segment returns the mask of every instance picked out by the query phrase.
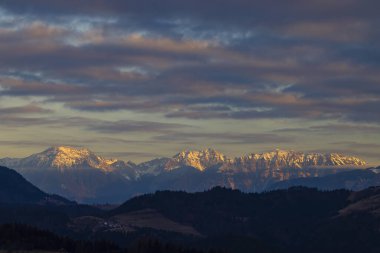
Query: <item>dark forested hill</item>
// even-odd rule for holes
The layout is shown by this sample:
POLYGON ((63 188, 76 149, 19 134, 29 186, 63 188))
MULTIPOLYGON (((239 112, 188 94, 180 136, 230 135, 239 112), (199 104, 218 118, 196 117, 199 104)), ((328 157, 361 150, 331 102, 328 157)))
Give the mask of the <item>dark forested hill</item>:
POLYGON ((182 192, 161 191, 151 195, 147 195, 135 198, 129 201, 112 211, 112 215, 145 209, 154 209, 166 216, 182 223, 194 225, 196 229, 208 235, 216 235, 222 233, 234 233, 238 231, 244 231, 256 234, 262 234, 263 230, 268 231, 268 234, 272 234, 274 228, 279 233, 289 234, 289 230, 288 226, 297 227, 309 226, 322 220, 337 215, 339 210, 347 205, 347 198, 351 192, 344 190, 340 190, 329 192, 321 192, 315 189, 300 187, 287 190, 277 191, 259 194, 249 193, 251 194, 243 193, 239 191, 217 187, 209 191, 191 194, 182 192))
POLYGON ((44 228, 62 231, 66 229, 66 225, 72 216, 73 217, 83 215, 100 215, 101 211, 92 207, 83 205, 79 205, 62 197, 45 193, 26 180, 19 174, 13 170, 5 167, 0 167, 0 224, 9 223, 22 223, 29 224, 44 228))
MULTIPOLYGON (((192 193, 163 191, 135 198, 128 201, 115 210, 111 211, 110 216, 145 209, 154 209, 171 219, 182 224, 190 224, 203 235, 209 238, 219 238, 212 241, 211 246, 222 245, 231 250, 235 246, 244 244, 246 249, 259 245, 266 245, 268 249, 280 252, 356 252, 360 249, 365 249, 365 252, 375 252, 380 249, 380 243, 377 239, 380 235, 379 227, 380 223, 379 213, 373 211, 373 205, 379 206, 380 189, 372 188, 364 194, 354 193, 347 190, 321 191, 314 189, 302 187, 297 187, 258 194, 248 193, 218 187, 209 191, 198 193, 192 193), (359 240, 354 240, 355 236, 359 240)), ((249 250, 243 250, 239 252, 249 252, 249 250)))
POLYGON ((32 184, 26 180, 19 174, 15 171, 11 169, 4 167, 0 167, 0 203, 7 203, 30 204, 54 204, 58 205, 63 204, 74 204, 74 202, 69 201, 61 197, 56 195, 52 195, 45 193, 32 184))
MULTIPOLYGON (((98 241, 76 240, 65 237, 59 236, 51 232, 45 230, 41 230, 27 225, 15 224, 5 224, 0 226, 0 251, 5 250, 8 252, 28 251, 29 252, 59 252, 82 253, 161 253, 207 253, 203 251, 185 248, 171 244, 163 244, 156 240, 146 238, 139 241, 127 248, 121 248, 114 244, 106 241, 98 241)), ((221 251, 213 251, 213 250, 208 253, 224 253, 221 251)))
POLYGON ((51 245, 57 245, 70 252, 90 252, 96 239, 113 242, 104 244, 107 250, 111 248, 115 252, 137 252, 142 253, 155 252, 207 252, 215 249, 232 253, 271 252, 275 253, 306 252, 324 253, 341 252, 380 252, 380 187, 373 187, 360 191, 340 190, 322 191, 315 188, 298 187, 261 193, 247 193, 221 187, 217 187, 207 191, 195 193, 188 193, 181 191, 162 191, 133 198, 115 209, 107 211, 88 206, 75 204, 60 197, 47 194, 32 185, 15 172, 6 168, 0 168, 0 224, 13 223, 21 223, 52 231, 60 235, 58 237, 47 232, 33 232, 33 229, 8 225, 0 228, 0 245, 9 245, 1 249, 34 249, 59 250, 51 245), (60 236, 68 236, 73 239, 66 239, 60 236))

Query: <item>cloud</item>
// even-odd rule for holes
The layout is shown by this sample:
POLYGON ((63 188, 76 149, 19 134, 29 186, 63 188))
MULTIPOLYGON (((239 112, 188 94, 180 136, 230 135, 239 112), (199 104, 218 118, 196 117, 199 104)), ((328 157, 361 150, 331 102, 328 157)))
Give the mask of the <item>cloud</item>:
POLYGON ((285 34, 299 37, 314 38, 318 39, 322 38, 326 40, 327 39, 338 42, 342 42, 363 41, 367 40, 370 35, 371 31, 371 27, 368 23, 362 22, 355 20, 350 21, 352 22, 347 22, 347 20, 340 20, 334 21, 329 20, 325 21, 293 23, 283 29, 285 34))
POLYGON ((8 107, 0 107, 0 115, 19 114, 40 114, 53 113, 53 110, 44 108, 39 106, 38 104, 33 103, 26 105, 22 106, 8 107))
POLYGON ((232 132, 210 133, 205 132, 201 133, 191 133, 175 132, 157 136, 153 139, 160 141, 181 143, 188 144, 195 144, 202 140, 203 141, 207 140, 208 144, 210 142, 218 144, 248 144, 271 143, 291 143, 295 141, 295 139, 291 137, 287 136, 283 136, 275 134, 267 134, 263 133, 259 134, 253 133, 236 133, 232 132))
POLYGON ((217 21, 224 21, 224 23, 252 24, 253 21, 269 23, 282 21, 285 22, 290 22, 301 19, 325 19, 335 14, 335 18, 350 17, 373 17, 378 15, 374 9, 377 4, 367 0, 362 1, 352 0, 343 2, 337 1, 326 1, 314 0, 306 2, 299 0, 291 0, 286 2, 270 1, 265 2, 257 1, 236 0, 236 1, 223 0, 216 3, 197 0, 189 2, 180 3, 174 0, 164 0, 159 4, 154 1, 147 1, 143 2, 135 0, 122 1, 116 0, 98 0, 94 1, 88 0, 77 2, 70 2, 58 0, 53 3, 47 0, 37 0, 32 3, 26 3, 21 0, 7 1, 2 2, 4 7, 16 13, 28 13, 48 16, 57 15, 70 15, 77 14, 84 15, 89 14, 125 16, 140 14, 142 20, 150 18, 170 17, 193 17, 204 20, 217 21))
POLYGON ((65 96, 69 94, 73 94, 84 93, 85 89, 74 85, 64 84, 52 82, 42 82, 25 80, 17 78, 0 77, 0 86, 2 89, 0 92, 0 96, 56 96, 61 94, 65 96))
POLYGON ((74 128, 78 128, 86 131, 90 131, 98 133, 116 134, 133 132, 148 133, 165 133, 181 129, 191 129, 192 127, 184 124, 170 123, 165 123, 149 121, 124 120, 112 121, 103 120, 83 117, 51 117, 35 116, 33 117, 20 115, 18 114, 41 113, 51 112, 49 110, 41 109, 38 107, 34 108, 22 107, 16 107, 14 108, 10 108, 0 109, 0 120, 3 126, 22 128, 37 126, 47 126, 59 129, 74 128))
POLYGON ((307 1, 293 0, 284 2, 272 1, 220 1, 216 4, 197 0, 184 3, 172 0, 142 2, 133 0, 125 1, 110 0, 82 1, 77 2, 37 0, 32 4, 17 0, 1 2, 0 7, 4 18, 0 20, 0 53, 2 57, 0 64, 0 96, 38 97, 46 103, 59 103, 74 111, 105 113, 124 110, 165 115, 169 118, 185 118, 195 120, 226 118, 235 119, 274 119, 287 118, 313 120, 329 119, 343 122, 378 123, 380 118, 378 110, 380 95, 378 66, 380 62, 379 47, 376 43, 380 35, 376 28, 378 17, 376 10, 378 4, 371 1, 307 1))
MULTIPOLYGON (((40 140, 42 139, 30 140, 25 139, 19 140, 0 140, 0 145, 4 146, 21 147, 36 147, 40 148, 34 152, 37 152, 52 146, 69 146, 84 147, 98 145, 102 146, 106 143, 113 145, 120 145, 118 144, 127 145, 132 145, 141 144, 145 145, 151 143, 151 141, 137 140, 128 140, 121 138, 117 138, 98 136, 97 138, 79 137, 68 136, 66 135, 61 138, 57 137, 40 140)), ((123 154, 127 154, 128 152, 119 152, 114 154, 117 156, 123 156, 123 154)), ((102 149, 99 151, 104 152, 102 149)), ((131 154, 133 152, 129 152, 131 154)))
POLYGON ((183 128, 190 127, 182 124, 163 123, 155 122, 141 121, 123 120, 113 122, 95 122, 86 128, 89 130, 104 133, 115 133, 138 132, 166 132, 183 128))
POLYGON ((336 134, 337 133, 361 133, 361 134, 365 133, 370 134, 379 134, 380 132, 380 126, 376 125, 372 125, 360 124, 360 125, 350 123, 352 124, 333 124, 319 125, 307 127, 293 128, 281 128, 274 130, 273 131, 273 132, 278 133, 311 133, 309 134, 315 133, 319 134, 324 133, 336 134))
MULTIPOLYGON (((333 145, 345 146, 349 148, 364 149, 372 149, 380 150, 380 144, 376 143, 362 143, 351 141, 343 141, 341 142, 329 143, 333 145)), ((378 156, 380 156, 380 152, 377 152, 378 156)))

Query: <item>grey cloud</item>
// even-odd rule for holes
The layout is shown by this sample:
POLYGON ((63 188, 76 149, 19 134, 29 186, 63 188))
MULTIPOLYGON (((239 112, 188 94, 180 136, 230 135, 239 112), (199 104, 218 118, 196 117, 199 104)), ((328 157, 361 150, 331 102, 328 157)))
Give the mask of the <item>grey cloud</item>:
POLYGON ((58 95, 58 96, 62 94, 64 96, 68 94, 75 94, 84 93, 86 89, 82 87, 74 85, 51 82, 30 81, 17 78, 2 77, 0 76, 0 92, 0 96, 49 96, 58 95))
POLYGON ((89 130, 105 133, 115 133, 136 132, 165 132, 183 128, 190 127, 182 124, 161 123, 155 122, 140 121, 124 120, 113 122, 101 122, 97 123, 95 122, 86 128, 89 130))
POLYGON ((155 139, 161 141, 181 142, 186 144, 191 143, 196 143, 200 140, 205 140, 219 144, 245 144, 280 143, 291 143, 295 141, 294 138, 287 136, 283 136, 275 134, 257 133, 234 133, 230 132, 214 133, 184 133, 175 132, 167 134, 156 136, 155 139))
POLYGON ((51 124, 53 121, 44 117, 24 117, 0 115, 0 120, 2 124, 2 126, 15 127, 21 127, 23 128, 31 126, 41 126, 51 124))
MULTIPOLYGON (((120 138, 103 137, 99 136, 96 138, 87 138, 67 136, 62 136, 62 138, 54 138, 47 140, 40 140, 42 139, 34 140, 0 140, 0 145, 6 146, 23 147, 38 147, 42 149, 46 149, 47 147, 54 146, 60 146, 64 145, 81 147, 89 145, 95 145, 107 143, 114 144, 132 145, 139 144, 147 144, 151 143, 150 141, 132 140, 127 140, 120 138)), ((123 156, 124 152, 120 152, 114 155, 117 156, 123 156)), ((131 156, 134 153, 129 152, 131 156)))
MULTIPOLYGON (((333 145, 344 146, 351 148, 362 149, 371 149, 380 150, 380 144, 378 143, 362 143, 350 141, 341 141, 343 142, 339 142, 329 143, 333 145)), ((380 151, 376 153, 378 153, 378 156, 380 156, 380 151)))
POLYGON ((282 133, 328 133, 332 134, 341 133, 359 133, 366 134, 364 133, 376 134, 380 134, 380 126, 376 125, 356 124, 327 124, 325 125, 319 125, 307 127, 297 128, 280 128, 273 131, 273 132, 282 133))
POLYGON ((0 115, 8 115, 13 114, 11 115, 20 114, 39 114, 52 113, 53 111, 54 110, 44 108, 39 106, 39 105, 33 103, 24 106, 8 107, 0 107, 0 115))
POLYGON ((192 127, 184 124, 165 123, 146 121, 124 120, 114 121, 110 121, 80 117, 26 117, 14 115, 0 114, 0 120, 3 126, 16 127, 20 127, 24 128, 34 126, 47 126, 59 128, 75 127, 90 131, 101 133, 126 133, 131 132, 154 133, 164 133, 180 129, 189 129, 192 127))
POLYGON ((46 103, 59 102, 74 110, 103 112, 119 110, 129 110, 152 113, 161 113, 172 118, 206 119, 211 118, 254 119, 298 118, 309 119, 334 119, 353 122, 378 122, 380 116, 377 110, 380 91, 377 84, 380 77, 376 67, 378 63, 375 24, 378 19, 373 2, 351 0, 344 3, 337 1, 306 1, 295 0, 283 2, 273 1, 221 1, 217 4, 200 1, 182 3, 172 0, 144 2, 138 1, 83 1, 77 2, 36 0, 32 4, 14 0, 0 4, 12 16, 24 16, 30 23, 20 27, 16 25, 9 30, 9 24, 1 29, 0 50, 3 59, 0 64, 0 96, 44 96, 46 103), (92 22, 98 26, 86 26, 81 33, 69 23, 69 18, 81 20, 87 24, 92 22), (65 37, 83 42, 76 45, 68 43, 65 37), (117 69, 123 67, 128 70, 123 72, 117 69), (115 18, 112 22, 106 21, 111 17, 115 18), (362 101, 354 101, 359 96, 362 101), (336 29, 340 31, 335 38, 336 29))
POLYGON ((50 141, 40 141, 42 140, 35 141, 19 140, 21 141, 5 140, 0 140, 0 145, 8 146, 25 147, 34 147, 38 146, 43 147, 52 146, 52 145, 50 141))
POLYGON ((213 21, 237 22, 240 24, 251 24, 257 22, 278 22, 282 20, 285 22, 290 22, 301 18, 326 19, 334 14, 337 19, 344 17, 366 17, 365 15, 373 17, 377 17, 376 8, 376 3, 370 0, 358 1, 347 1, 343 3, 339 1, 310 1, 306 2, 298 0, 293 0, 281 2, 275 1, 251 1, 241 0, 233 1, 225 0, 216 2, 206 2, 198 0, 187 2, 180 2, 173 0, 166 0, 158 2, 154 1, 146 1, 142 2, 137 0, 119 1, 121 0, 90 0, 77 2, 57 1, 53 2, 46 0, 37 0, 32 3, 26 3, 21 0, 5 0, 2 5, 15 12, 36 14, 49 16, 54 15, 75 14, 79 14, 126 15, 136 15, 138 12, 143 19, 165 17, 195 17, 202 19, 213 21))
MULTIPOLYGON (((192 144, 202 146, 206 142, 223 145, 235 145, 297 143, 308 137, 324 135, 377 137, 380 131, 379 48, 380 33, 378 28, 380 3, 369 0, 313 0, 265 1, 233 0, 210 1, 146 0, 83 0, 79 1, 49 0, 5 0, 0 3, 0 99, 18 97, 14 100, 38 101, 42 103, 22 106, 16 104, 0 107, 1 128, 27 132, 29 127, 61 131, 66 128, 97 136, 92 140, 81 136, 74 138, 68 133, 63 143, 59 138, 44 142, 43 145, 80 143, 98 146, 102 141, 120 146, 192 144), (290 119, 283 122, 304 122, 312 127, 290 128, 285 124, 272 132, 261 133, 261 129, 252 129, 252 133, 246 133, 248 126, 265 122, 272 130, 280 119, 290 119), (154 118, 160 118, 159 122, 124 120, 104 120, 117 113, 122 117, 124 110, 154 118), (220 131, 216 119, 227 119, 243 125, 235 128, 244 133, 220 131), (164 123, 166 119, 171 122, 191 122, 208 125, 203 130, 180 123, 164 123), (49 111, 50 105, 58 108, 63 105, 65 110, 49 111), (90 113, 92 118, 69 116, 90 113)), ((355 143, 328 146, 355 153, 355 143)), ((370 157, 371 147, 360 146, 370 157)), ((137 157, 151 154, 128 154, 137 157)))

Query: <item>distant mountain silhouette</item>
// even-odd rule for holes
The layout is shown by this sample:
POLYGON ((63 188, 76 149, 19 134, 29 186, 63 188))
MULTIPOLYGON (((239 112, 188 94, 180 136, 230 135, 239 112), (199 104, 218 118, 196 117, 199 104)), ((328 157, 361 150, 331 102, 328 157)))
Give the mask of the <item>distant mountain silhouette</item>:
POLYGON ((7 203, 30 204, 54 204, 58 205, 63 204, 72 204, 73 202, 67 200, 59 196, 55 195, 50 195, 45 193, 29 182, 14 170, 4 167, 0 167, 0 203, 7 203))
POLYGON ((268 187, 267 190, 286 189, 290 187, 297 186, 302 186, 321 189, 323 190, 346 189, 358 191, 373 186, 380 186, 380 177, 379 168, 375 169, 365 169, 355 170, 342 172, 338 174, 333 174, 322 177, 299 178, 278 182, 277 182, 268 187))
MULTIPOLYGON (((374 187, 355 192, 347 190, 322 191, 312 188, 298 187, 261 193, 244 193, 240 191, 219 187, 204 192, 190 193, 179 191, 161 191, 132 198, 113 210, 108 211, 81 205, 57 205, 43 202, 47 195, 31 185, 11 169, 2 168, 1 180, 2 186, 1 191, 2 195, 18 192, 17 201, 0 202, 0 224, 13 222, 31 225, 58 233, 81 241, 68 243, 80 248, 68 252, 86 252, 94 246, 86 240, 107 240, 127 249, 122 252, 196 252, 211 249, 221 249, 221 252, 240 253, 258 252, 291 253, 312 252, 319 253, 346 252, 380 252, 380 242, 380 187, 374 187), (181 245, 181 247, 169 247, 166 243, 181 245), (185 250, 195 246, 197 250, 185 250)), ((46 249, 57 250, 49 244, 53 241, 67 250, 67 243, 59 238, 23 227, 13 227, 14 235, 6 234, 7 227, 0 227, 0 251, 4 245, 12 245, 9 235, 13 238, 13 243, 23 242, 31 247, 22 249, 37 249, 40 244, 46 249), (6 240, 2 245, 2 239, 6 240)), ((189 166, 187 173, 202 173, 189 166)), ((113 244, 106 243, 110 249, 113 244)), ((111 252, 120 252, 116 248, 111 252)))

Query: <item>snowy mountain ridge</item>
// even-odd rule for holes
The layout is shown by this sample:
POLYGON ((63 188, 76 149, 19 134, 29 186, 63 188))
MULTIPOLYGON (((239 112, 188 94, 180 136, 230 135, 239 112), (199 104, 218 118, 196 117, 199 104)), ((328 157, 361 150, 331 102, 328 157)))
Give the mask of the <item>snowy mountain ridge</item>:
POLYGON ((118 164, 119 160, 115 159, 106 159, 100 156, 98 156, 87 148, 82 148, 67 146, 57 146, 55 147, 51 147, 47 149, 40 153, 34 154, 25 158, 8 158, 0 159, 0 163, 6 166, 27 169, 25 168, 36 169, 34 168, 43 169, 53 169, 64 170, 78 168, 90 168, 99 169, 103 171, 108 172, 114 170, 114 165, 118 164))
POLYGON ((6 158, 0 159, 0 164, 11 167, 21 168, 51 168, 61 170, 77 168, 90 168, 99 169, 105 172, 109 172, 118 169, 122 169, 123 166, 130 167, 135 167, 140 174, 151 174, 155 175, 184 166, 193 167, 200 171, 204 171, 208 168, 216 166, 220 166, 220 171, 229 171, 246 172, 260 170, 271 169, 292 168, 297 169, 314 166, 365 166, 367 163, 359 158, 336 153, 306 153, 294 151, 276 150, 270 152, 260 153, 253 153, 241 157, 229 158, 220 152, 210 148, 202 150, 186 150, 182 151, 170 158, 160 158, 139 164, 137 166, 130 162, 126 163, 124 161, 115 159, 107 159, 97 155, 88 149, 68 146, 58 146, 56 147, 51 147, 40 153, 34 154, 25 158, 6 158))
POLYGON ((340 173, 358 168, 364 168, 366 162, 356 157, 333 153, 324 154, 318 153, 307 153, 292 151, 277 150, 261 153, 252 153, 241 157, 231 158, 213 149, 197 150, 186 150, 178 153, 172 157, 159 158, 138 164, 115 159, 108 159, 97 155, 88 149, 68 146, 50 147, 42 152, 23 158, 6 158, 0 159, 0 165, 14 169, 21 174, 28 180, 46 192, 58 194, 77 201, 86 203, 103 202, 117 202, 136 195, 167 189, 193 191, 200 191, 217 186, 221 186, 248 191, 258 192, 268 189, 273 183, 298 178, 321 177, 326 175, 340 173))

